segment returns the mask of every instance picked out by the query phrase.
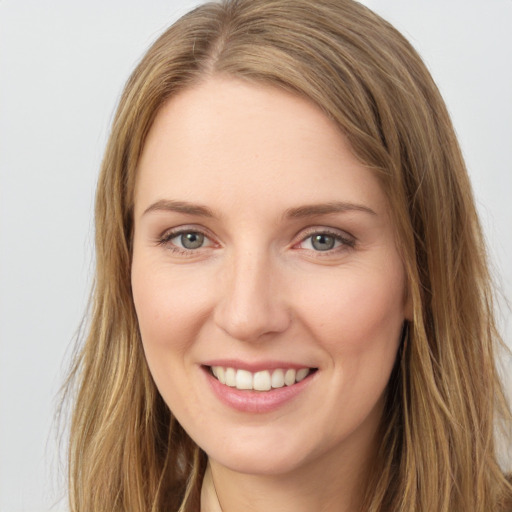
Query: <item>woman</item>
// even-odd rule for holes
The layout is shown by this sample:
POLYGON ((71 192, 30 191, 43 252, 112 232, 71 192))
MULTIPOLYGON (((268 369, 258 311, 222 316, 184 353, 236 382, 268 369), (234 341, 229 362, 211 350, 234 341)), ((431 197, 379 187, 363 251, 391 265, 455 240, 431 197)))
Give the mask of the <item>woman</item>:
POLYGON ((72 510, 207 511, 219 510, 462 511, 511 510, 512 489, 496 459, 495 424, 510 426, 511 419, 495 369, 494 354, 500 340, 493 321, 492 298, 482 238, 464 165, 446 109, 431 78, 415 51, 391 26, 363 6, 348 0, 236 0, 202 6, 175 23, 150 49, 129 80, 117 111, 99 182, 96 207, 97 274, 88 336, 70 377, 79 383, 71 431, 70 498, 72 510))

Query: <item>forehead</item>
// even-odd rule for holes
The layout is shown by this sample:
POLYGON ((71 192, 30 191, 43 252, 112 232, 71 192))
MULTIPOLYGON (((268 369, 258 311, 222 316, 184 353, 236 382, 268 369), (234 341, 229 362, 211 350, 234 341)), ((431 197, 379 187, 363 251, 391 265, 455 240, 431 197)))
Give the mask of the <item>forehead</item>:
POLYGON ((338 127, 313 103, 299 96, 273 86, 250 83, 228 78, 213 78, 180 93, 165 104, 159 112, 150 131, 139 163, 135 197, 136 214, 149 201, 169 198, 206 203, 224 201, 237 203, 241 201, 265 203, 286 208, 310 202, 347 200, 372 203, 374 208, 385 208, 383 194, 373 173, 358 161, 338 127))

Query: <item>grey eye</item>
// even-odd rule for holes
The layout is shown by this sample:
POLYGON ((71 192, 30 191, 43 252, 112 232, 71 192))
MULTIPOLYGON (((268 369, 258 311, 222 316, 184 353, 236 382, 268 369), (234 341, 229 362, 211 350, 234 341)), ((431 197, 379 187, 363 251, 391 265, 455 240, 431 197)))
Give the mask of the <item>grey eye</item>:
POLYGON ((327 234, 320 234, 322 233, 311 236, 311 244, 314 249, 318 251, 325 251, 333 249, 335 247, 336 241, 335 237, 327 234))
POLYGON ((202 233, 196 232, 188 232, 180 235, 179 239, 181 244, 183 248, 188 249, 197 249, 203 246, 205 237, 202 233))

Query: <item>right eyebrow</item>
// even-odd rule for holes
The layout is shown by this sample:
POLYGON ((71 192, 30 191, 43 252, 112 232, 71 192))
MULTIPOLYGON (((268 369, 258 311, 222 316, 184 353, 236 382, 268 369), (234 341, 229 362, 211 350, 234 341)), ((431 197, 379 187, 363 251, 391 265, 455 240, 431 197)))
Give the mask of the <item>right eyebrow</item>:
POLYGON ((292 218, 300 218, 317 216, 356 211, 367 213, 373 215, 377 215, 376 212, 367 206, 359 204, 339 201, 334 201, 332 202, 306 205, 286 210, 285 217, 292 218))
POLYGON ((167 211, 212 218, 216 216, 211 209, 203 205, 183 201, 167 200, 159 200, 149 206, 143 213, 143 215, 155 211, 167 211))

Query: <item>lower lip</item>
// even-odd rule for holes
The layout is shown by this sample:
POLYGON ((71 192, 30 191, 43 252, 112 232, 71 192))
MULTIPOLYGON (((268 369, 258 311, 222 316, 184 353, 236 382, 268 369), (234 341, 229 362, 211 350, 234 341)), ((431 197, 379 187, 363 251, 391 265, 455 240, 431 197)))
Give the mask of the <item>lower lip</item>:
POLYGON ((249 413, 264 413, 271 412, 278 409, 294 399, 298 395, 307 388, 316 372, 309 375, 303 380, 290 386, 285 386, 267 391, 241 390, 223 384, 212 376, 208 368, 202 367, 211 389, 221 402, 238 411, 249 413))

